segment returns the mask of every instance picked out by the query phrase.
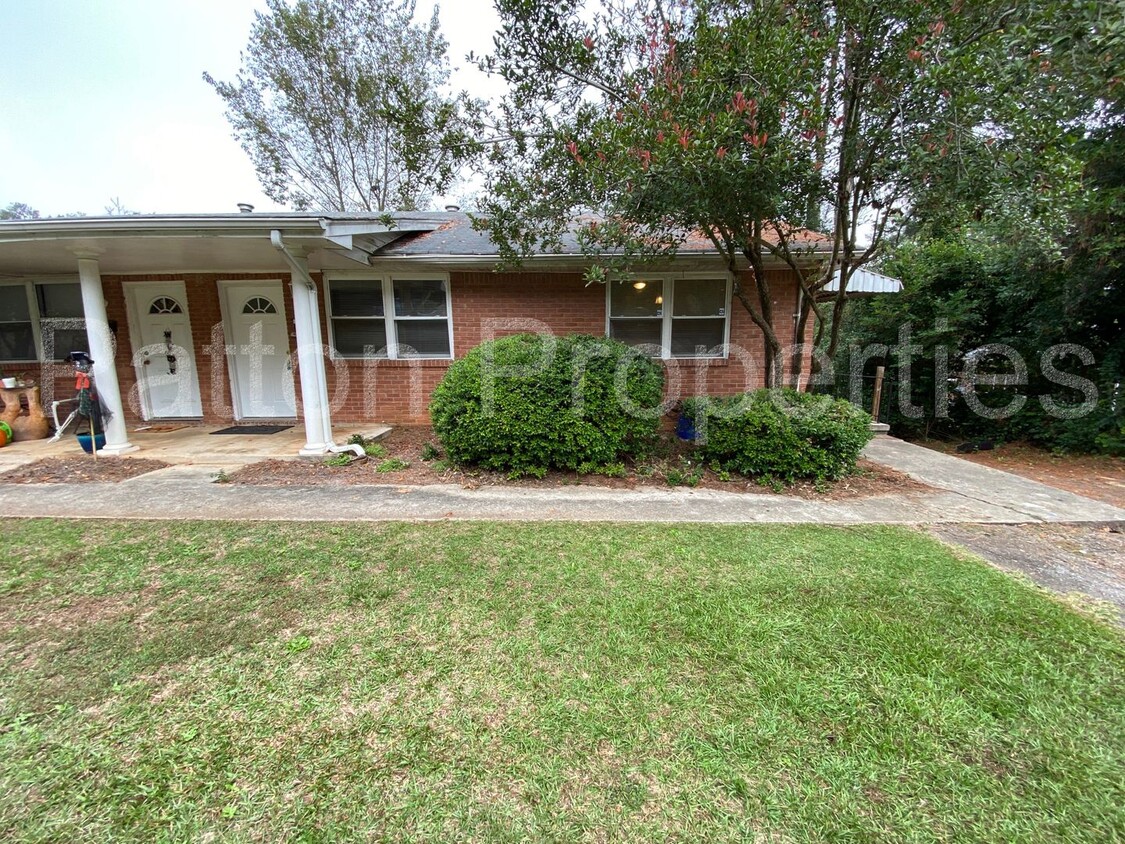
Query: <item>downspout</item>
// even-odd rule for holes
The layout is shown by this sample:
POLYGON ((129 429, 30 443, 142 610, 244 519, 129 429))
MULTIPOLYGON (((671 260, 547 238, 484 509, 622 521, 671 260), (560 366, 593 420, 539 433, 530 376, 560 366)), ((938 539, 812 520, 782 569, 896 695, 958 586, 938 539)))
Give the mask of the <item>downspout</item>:
POLYGON ((315 290, 315 284, 304 266, 294 257, 285 244, 280 230, 272 230, 270 237, 272 245, 282 253, 284 259, 289 266, 292 272, 300 276, 310 290, 315 290))
MULTIPOLYGON (((796 333, 800 325, 803 303, 804 292, 802 287, 799 283, 798 285, 796 310, 794 314, 794 337, 795 345, 803 345, 804 337, 797 337, 796 333)), ((798 371, 795 375, 795 390, 801 391, 801 384, 802 372, 798 371)), ((802 353, 802 369, 805 356, 806 354, 802 353)), ((792 355, 789 359, 792 360, 792 355)))
MULTIPOLYGON (((301 279, 309 291, 315 295, 316 286, 307 270, 306 266, 293 255, 285 244, 280 230, 272 230, 270 236, 271 244, 279 250, 292 273, 301 279)), ((362 447, 357 444, 347 445, 338 445, 331 439, 331 424, 325 407, 324 417, 325 452, 334 454, 349 452, 360 458, 367 456, 362 447)), ((323 380, 323 366, 312 367, 318 395, 327 395, 323 380)), ((314 333, 319 339, 319 313, 314 313, 313 318, 315 323, 313 327, 314 333)), ((318 349, 317 354, 322 354, 318 349)))

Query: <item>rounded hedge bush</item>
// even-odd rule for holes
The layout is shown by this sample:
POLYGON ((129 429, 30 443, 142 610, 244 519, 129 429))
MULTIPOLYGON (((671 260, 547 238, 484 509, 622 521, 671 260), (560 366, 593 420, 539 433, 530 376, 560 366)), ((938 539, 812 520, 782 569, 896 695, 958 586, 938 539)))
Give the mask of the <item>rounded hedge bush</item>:
POLYGON ((557 337, 521 333, 483 343, 452 364, 431 397, 430 414, 434 430, 451 460, 459 463, 542 476, 549 468, 574 469, 611 464, 646 449, 658 434, 664 373, 661 365, 617 341, 585 335, 557 337))
POLYGON ((700 439, 699 451, 703 459, 716 461, 725 469, 743 474, 789 482, 800 479, 837 479, 853 471, 862 449, 871 438, 869 414, 845 400, 799 392, 790 388, 773 388, 730 397, 691 399, 684 402, 683 413, 692 420, 700 439))

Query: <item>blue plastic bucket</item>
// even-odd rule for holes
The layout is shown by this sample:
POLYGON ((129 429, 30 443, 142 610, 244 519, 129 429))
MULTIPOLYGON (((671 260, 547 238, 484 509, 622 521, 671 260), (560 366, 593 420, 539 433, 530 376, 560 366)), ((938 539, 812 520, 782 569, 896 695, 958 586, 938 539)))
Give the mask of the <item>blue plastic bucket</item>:
POLYGON ((682 440, 689 441, 693 441, 697 439, 697 434, 693 418, 681 413, 678 419, 676 429, 676 435, 682 440))

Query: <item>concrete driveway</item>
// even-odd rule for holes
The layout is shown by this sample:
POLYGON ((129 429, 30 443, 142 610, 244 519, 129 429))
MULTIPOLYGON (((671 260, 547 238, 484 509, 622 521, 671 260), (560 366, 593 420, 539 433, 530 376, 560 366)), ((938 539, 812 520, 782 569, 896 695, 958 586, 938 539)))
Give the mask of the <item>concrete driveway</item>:
POLYGON ((1008 572, 1022 575, 1050 591, 1065 597, 1079 596, 1084 604, 1088 598, 1112 608, 1119 625, 1125 626, 1125 525, 1036 523, 1015 525, 945 524, 928 526, 929 531, 942 541, 963 547, 1008 572))

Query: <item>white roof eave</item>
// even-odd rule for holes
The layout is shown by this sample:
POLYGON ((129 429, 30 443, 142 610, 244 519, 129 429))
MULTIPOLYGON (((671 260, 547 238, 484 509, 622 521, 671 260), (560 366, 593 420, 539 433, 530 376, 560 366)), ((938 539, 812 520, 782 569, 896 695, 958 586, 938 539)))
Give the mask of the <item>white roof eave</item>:
MULTIPOLYGON (((850 295, 873 294, 890 294, 903 292, 903 285, 901 280, 866 269, 860 268, 852 273, 848 281, 846 293, 850 295)), ((839 291, 841 270, 837 269, 833 275, 832 279, 822 290, 826 293, 835 293, 839 291)))

